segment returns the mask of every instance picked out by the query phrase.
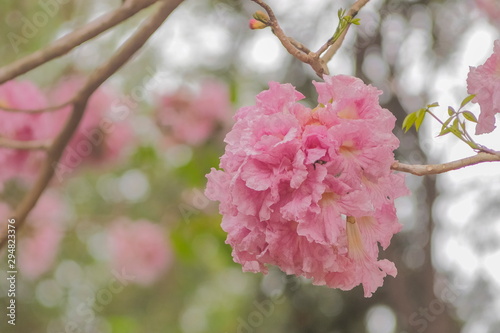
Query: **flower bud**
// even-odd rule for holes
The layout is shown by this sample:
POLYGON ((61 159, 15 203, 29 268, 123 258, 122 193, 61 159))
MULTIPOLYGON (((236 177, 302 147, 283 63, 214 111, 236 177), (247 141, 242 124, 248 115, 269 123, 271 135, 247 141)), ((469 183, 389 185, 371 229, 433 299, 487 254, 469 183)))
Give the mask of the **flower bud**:
POLYGON ((253 15, 253 18, 263 23, 268 24, 270 19, 268 15, 262 11, 258 10, 260 11, 256 11, 253 15))
POLYGON ((257 29, 263 29, 267 27, 268 26, 267 24, 255 19, 251 19, 249 22, 249 25, 250 29, 254 30, 257 29))

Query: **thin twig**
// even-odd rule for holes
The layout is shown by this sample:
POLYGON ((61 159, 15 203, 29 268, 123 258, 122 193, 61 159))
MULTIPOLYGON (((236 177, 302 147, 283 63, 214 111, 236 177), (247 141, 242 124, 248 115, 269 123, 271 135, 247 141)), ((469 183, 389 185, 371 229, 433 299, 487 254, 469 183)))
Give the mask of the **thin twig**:
POLYGON ((0 107, 0 111, 12 112, 17 113, 26 113, 33 114, 46 112, 50 112, 63 109, 64 108, 72 104, 73 100, 72 99, 60 104, 38 109, 20 109, 1 106, 0 107))
MULTIPOLYGON (((328 40, 323 46, 321 46, 317 53, 317 54, 321 55, 326 49, 326 53, 321 57, 322 61, 326 64, 330 61, 341 46, 350 27, 352 23, 349 23, 346 28, 342 33, 337 40, 333 41, 332 39, 328 40)), ((347 16, 351 16, 353 19, 357 15, 360 10, 370 1, 368 0, 359 0, 354 3, 346 14, 347 16)))
POLYGON ((310 60, 307 54, 302 51, 298 48, 294 46, 290 39, 284 32, 280 26, 276 17, 271 7, 264 2, 260 0, 251 0, 262 7, 266 11, 269 16, 269 25, 274 33, 278 38, 287 51, 292 55, 301 61, 308 64, 310 60))
POLYGON ((33 69, 51 60, 66 54, 74 48, 106 31, 134 15, 138 12, 158 1, 156 0, 142 0, 138 1, 127 1, 119 8, 114 11, 102 16, 69 34, 60 38, 45 48, 37 51, 6 66, 0 68, 0 84, 12 79, 33 69))
POLYGON ((14 140, 3 137, 0 137, 0 147, 5 148, 23 150, 45 150, 49 149, 51 142, 52 141, 26 141, 14 140))
MULTIPOLYGON (((129 60, 144 44, 149 38, 161 25, 170 14, 183 0, 159 0, 160 5, 157 9, 137 30, 116 52, 108 61, 93 71, 82 88, 75 97, 71 116, 47 153, 47 158, 42 166, 42 170, 37 179, 34 186, 25 195, 13 215, 16 222, 16 229, 22 226, 28 214, 35 205, 39 198, 54 175, 57 164, 62 155, 64 149, 74 133, 84 113, 88 100, 94 91, 129 60)), ((0 242, 0 249, 6 242, 6 235, 4 235, 0 242)))
POLYGON ((415 165, 405 164, 398 162, 394 162, 390 169, 394 170, 404 172, 419 176, 438 174, 446 172, 463 168, 469 166, 475 165, 480 163, 489 162, 500 161, 500 152, 494 152, 494 154, 483 152, 477 153, 477 155, 454 161, 442 164, 424 165, 415 165))
POLYGON ((286 35, 280 26, 276 17, 271 7, 261 0, 250 0, 261 6, 267 13, 269 17, 269 25, 276 36, 288 52, 293 56, 304 63, 309 64, 319 77, 322 78, 323 74, 328 74, 328 70, 327 68, 319 57, 319 55, 311 51, 301 43, 286 35))
MULTIPOLYGON (((269 17, 269 21, 268 23, 274 33, 288 52, 293 56, 304 63, 309 64, 319 77, 322 78, 324 74, 329 74, 327 63, 333 56, 336 51, 341 45, 350 25, 350 22, 343 32, 335 42, 331 37, 317 52, 310 51, 307 47, 291 38, 286 35, 280 26, 276 17, 271 7, 261 0, 251 0, 262 7, 267 13, 269 17), (326 51, 325 55, 321 59, 320 55, 325 52, 326 51)), ((358 0, 350 9, 347 14, 353 18, 358 14, 358 11, 370 0, 358 0)))

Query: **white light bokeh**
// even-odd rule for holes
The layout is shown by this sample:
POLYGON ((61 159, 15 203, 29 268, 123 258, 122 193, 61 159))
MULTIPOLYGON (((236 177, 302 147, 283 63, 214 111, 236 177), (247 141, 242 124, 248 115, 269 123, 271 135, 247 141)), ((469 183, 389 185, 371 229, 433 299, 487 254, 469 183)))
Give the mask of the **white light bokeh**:
POLYGON ((369 333, 394 333, 396 326, 396 318, 394 312, 388 307, 384 305, 376 305, 369 309, 366 316, 366 326, 369 333))

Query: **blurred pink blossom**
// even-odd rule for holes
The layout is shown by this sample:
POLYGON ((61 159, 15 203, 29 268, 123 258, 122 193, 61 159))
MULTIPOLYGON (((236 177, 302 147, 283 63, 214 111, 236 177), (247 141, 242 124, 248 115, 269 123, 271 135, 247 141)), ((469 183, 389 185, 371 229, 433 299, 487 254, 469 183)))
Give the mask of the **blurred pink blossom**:
MULTIPOLYGON (((2 107, 27 110, 38 109, 44 108, 48 106, 46 98, 36 85, 28 81, 10 81, 0 85, 0 137, 19 141, 46 140, 53 138, 56 127, 53 123, 49 113, 42 113, 30 114, 22 112, 9 112, 2 110, 2 107)), ((0 147, 0 165, 2 165, 2 170, 0 173, 0 191, 3 187, 3 182, 14 177, 27 181, 31 180, 35 177, 44 154, 42 151, 35 151, 4 148, 0 147)))
POLYGON ((325 83, 316 83, 319 105, 312 110, 296 102, 304 97, 289 84, 270 83, 269 90, 261 92, 256 98, 256 105, 239 109, 235 117, 236 123, 224 139, 227 144, 220 166, 224 171, 213 169, 208 176, 206 194, 210 199, 220 201, 219 209, 223 216, 222 227, 228 234, 226 242, 232 246, 234 260, 242 265, 244 271, 267 273, 266 264, 275 264, 288 274, 295 274, 314 279, 313 283, 348 290, 361 283, 368 298, 382 283, 387 274, 395 276, 397 272, 393 263, 387 260, 378 260, 379 244, 385 249, 389 244, 393 234, 400 230, 393 199, 407 193, 403 175, 393 173, 390 168, 394 160, 393 150, 399 146, 399 141, 392 132, 396 118, 387 110, 380 107, 378 100, 379 90, 353 77, 340 75, 332 77, 324 76, 325 83))
MULTIPOLYGON (((66 167, 74 169, 84 161, 94 166, 109 164, 114 164, 119 161, 127 147, 133 142, 134 138, 132 127, 127 119, 114 119, 118 116, 112 113, 113 101, 117 100, 118 96, 108 87, 105 86, 98 89, 90 98, 83 117, 77 131, 66 148, 65 152, 59 162, 66 167)), ((54 104, 63 103, 73 96, 83 84, 84 80, 80 77, 70 77, 61 82, 55 89, 52 94, 52 99, 54 104)), ((70 107, 67 107, 62 110, 55 112, 60 128, 66 123, 70 113, 70 107)))
POLYGON ((473 100, 473 102, 479 103, 481 111, 478 119, 478 123, 476 127, 476 134, 491 133, 496 127, 496 122, 495 115, 500 112, 500 40, 496 40, 494 44, 494 52, 486 61, 483 65, 476 67, 470 67, 470 71, 467 80, 469 94, 475 94, 476 96, 473 100))
POLYGON ((133 276, 135 282, 141 285, 149 285, 158 280, 172 262, 172 254, 165 236, 165 232, 162 227, 146 220, 131 221, 126 218, 121 218, 113 222, 108 232, 108 241, 111 258, 111 262, 113 269, 121 272, 123 269, 129 275, 133 276))
POLYGON ((500 25, 500 1, 496 0, 476 0, 476 4, 478 8, 482 10, 489 18, 492 23, 496 25, 500 25))
POLYGON ((199 93, 193 93, 184 87, 173 93, 164 95, 160 98, 157 113, 158 123, 163 131, 172 139, 178 143, 182 143, 190 145, 200 145, 210 138, 213 134, 217 127, 228 123, 231 117, 231 108, 228 90, 226 86, 221 83, 214 81, 206 81, 202 83, 199 93))
POLYGON ((59 250, 59 246, 64 234, 64 229, 65 207, 60 197, 53 192, 46 191, 42 196, 27 218, 26 223, 21 234, 17 233, 18 245, 17 250, 18 268, 22 275, 32 280, 36 279, 52 268, 59 250))

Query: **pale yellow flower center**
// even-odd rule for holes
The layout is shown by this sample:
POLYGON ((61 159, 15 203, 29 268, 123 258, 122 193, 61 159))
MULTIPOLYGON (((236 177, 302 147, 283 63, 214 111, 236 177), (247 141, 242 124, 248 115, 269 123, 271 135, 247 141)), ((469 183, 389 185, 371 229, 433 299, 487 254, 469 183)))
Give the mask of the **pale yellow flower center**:
POLYGON ((359 260, 365 257, 365 252, 358 223, 356 223, 356 219, 352 216, 348 216, 346 220, 346 228, 348 243, 348 253, 351 258, 355 260, 359 260))
POLYGON ((3 99, 0 99, 0 108, 10 108, 10 106, 8 102, 3 99))
POLYGON ((339 112, 338 111, 338 115, 340 118, 347 119, 357 119, 359 118, 355 107, 354 105, 351 105, 347 107, 339 112))

